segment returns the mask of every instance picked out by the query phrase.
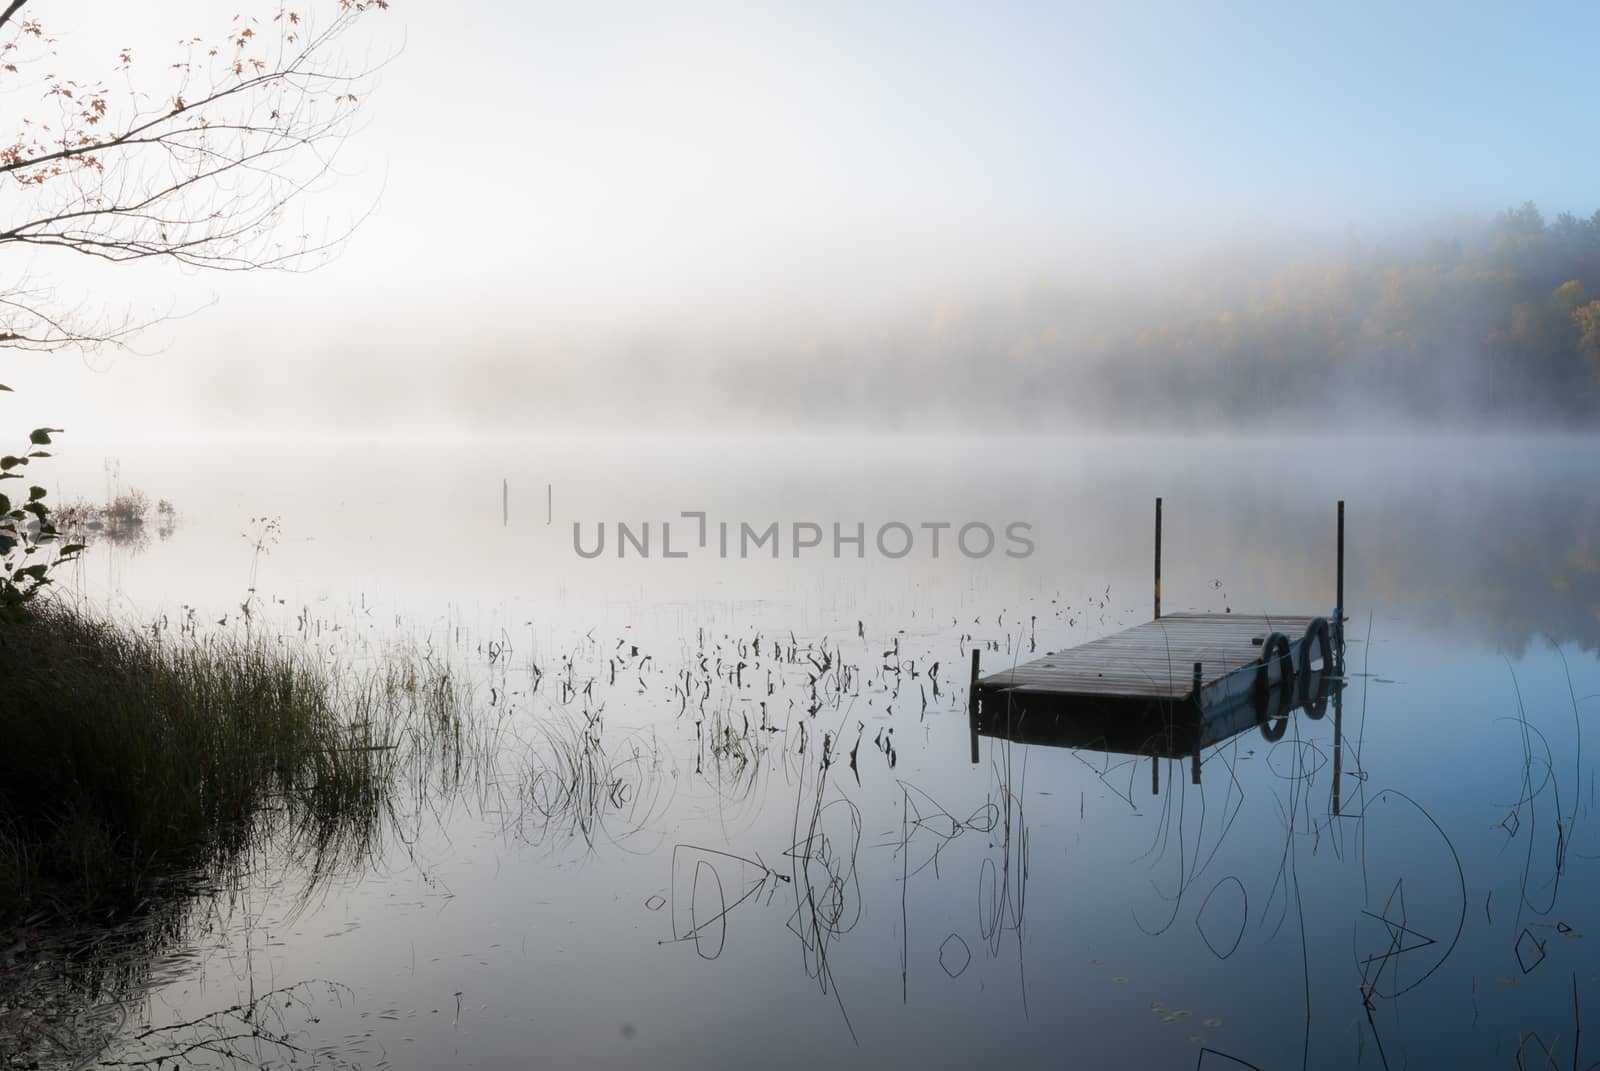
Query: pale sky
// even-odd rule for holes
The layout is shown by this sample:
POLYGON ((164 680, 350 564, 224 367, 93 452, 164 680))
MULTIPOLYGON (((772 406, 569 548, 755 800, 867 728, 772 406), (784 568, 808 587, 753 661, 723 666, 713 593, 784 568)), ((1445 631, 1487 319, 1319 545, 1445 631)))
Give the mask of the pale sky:
MULTIPOLYGON (((396 51, 341 162, 349 173, 327 205, 336 213, 378 205, 337 262, 309 276, 95 275, 93 297, 202 311, 150 334, 151 357, 99 355, 91 375, 77 356, 0 357, 14 386, 30 385, 70 419, 122 422, 132 399, 151 406, 181 398, 174 421, 237 424, 253 390, 315 370, 325 383, 412 386, 464 348, 532 361, 553 350, 576 354, 670 335, 679 347, 826 322, 833 331, 903 304, 1012 289, 1037 279, 1104 278, 1230 240, 1336 240, 1457 214, 1485 215, 1532 198, 1549 214, 1600 208, 1600 145, 1589 133, 1598 9, 1588 4, 869 4, 430 4, 398 0, 349 45, 356 59, 396 51)), ((184 34, 213 32, 250 4, 81 5, 35 0, 26 10, 64 38, 72 56, 136 42, 142 59, 184 34)), ((70 260, 53 270, 64 289, 81 279, 70 260)), ((0 97, 8 113, 28 103, 0 97)))

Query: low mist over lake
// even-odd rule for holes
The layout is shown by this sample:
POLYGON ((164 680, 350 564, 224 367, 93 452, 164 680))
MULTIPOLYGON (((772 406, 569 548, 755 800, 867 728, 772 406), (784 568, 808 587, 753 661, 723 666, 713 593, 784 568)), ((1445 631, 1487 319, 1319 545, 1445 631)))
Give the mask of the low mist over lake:
POLYGON ((0 1068, 261 1067, 1589 1068, 1600 1057, 1594 718, 1600 695, 1600 491, 1592 477, 1600 384, 1600 149, 1582 130, 1592 84, 1591 12, 1559 3, 1518 11, 1141 6, 449 5, 331 0, 221 12, 191 0, 90 16, 56 0, 18 0, 0 22, 0 1068))

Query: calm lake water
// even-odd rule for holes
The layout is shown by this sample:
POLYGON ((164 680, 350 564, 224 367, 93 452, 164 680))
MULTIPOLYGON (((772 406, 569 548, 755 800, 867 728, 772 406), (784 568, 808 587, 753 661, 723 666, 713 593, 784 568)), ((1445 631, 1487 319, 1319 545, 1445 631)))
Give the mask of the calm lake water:
POLYGON ((176 505, 178 524, 135 545, 96 545, 70 580, 85 598, 132 622, 234 630, 253 581, 252 629, 355 661, 397 641, 432 651, 473 680, 477 716, 498 734, 499 759, 477 784, 399 820, 378 857, 309 886, 303 860, 253 858, 235 888, 189 901, 145 957, 104 977, 81 1022, 112 1040, 100 1060, 230 1062, 202 1040, 232 1036, 259 1064, 514 1067, 1591 1067, 1600 1057, 1600 845, 1592 732, 1600 693, 1600 503, 1591 441, 1345 440, 1333 434, 1293 439, 1031 439, 849 438, 214 442, 149 444, 63 442, 49 477, 63 499, 132 487, 176 505), (1348 681, 1337 718, 1295 715, 1279 740, 1253 728, 1205 751, 1197 786, 1185 761, 1152 759, 987 740, 972 765, 965 709, 970 650, 996 669, 1149 619, 1153 498, 1165 498, 1164 609, 1330 614, 1335 598, 1335 501, 1347 500, 1348 681), (775 523, 780 547, 739 554, 740 526, 775 523), (651 532, 650 555, 616 556, 617 522, 651 532), (959 530, 981 523, 997 535, 992 554, 962 554, 959 530), (255 1037, 237 1009, 251 1001, 289 1047, 255 1037), (793 556, 795 525, 817 524, 823 544, 793 556), (833 557, 833 525, 866 538, 833 557), (585 774, 562 763, 585 740, 585 774))

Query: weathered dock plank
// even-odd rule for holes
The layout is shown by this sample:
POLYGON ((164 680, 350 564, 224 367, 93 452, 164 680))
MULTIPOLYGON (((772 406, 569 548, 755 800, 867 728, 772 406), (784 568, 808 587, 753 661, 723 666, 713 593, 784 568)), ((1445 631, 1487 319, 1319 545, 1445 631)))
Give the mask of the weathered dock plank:
POLYGON ((1098 697, 1153 701, 1179 701, 1195 694, 1194 665, 1200 663, 1202 691, 1261 660, 1263 641, 1273 632, 1283 633, 1290 641, 1292 658, 1298 662, 1300 645, 1313 615, 1268 615, 1177 613, 1062 651, 980 677, 976 685, 980 695, 1005 694, 1098 697))

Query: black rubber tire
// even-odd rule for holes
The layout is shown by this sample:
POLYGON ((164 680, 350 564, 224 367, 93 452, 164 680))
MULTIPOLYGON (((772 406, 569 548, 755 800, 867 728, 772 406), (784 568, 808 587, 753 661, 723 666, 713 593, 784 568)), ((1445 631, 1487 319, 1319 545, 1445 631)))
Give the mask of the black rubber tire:
POLYGON ((1301 648, 1296 677, 1298 704, 1306 707, 1310 718, 1319 718, 1325 713, 1326 705, 1325 695, 1317 710, 1312 710, 1311 681, 1312 644, 1316 642, 1322 665, 1319 675, 1324 681, 1333 674, 1333 662, 1330 624, 1325 618, 1317 617, 1308 624, 1301 648))
POLYGON ((1301 640, 1301 655, 1294 676, 1298 677, 1302 704, 1310 696, 1310 645, 1317 644, 1317 655, 1322 656, 1322 676, 1329 676, 1333 670, 1333 632, 1328 626, 1328 618, 1312 618, 1306 628, 1306 639, 1301 640))
POLYGON ((1269 671, 1274 659, 1279 661, 1282 675, 1280 679, 1281 693, 1286 701, 1293 697, 1294 677, 1291 649, 1287 637, 1279 632, 1273 632, 1264 641, 1254 680, 1254 698, 1257 720, 1262 737, 1269 742, 1275 742, 1283 737, 1288 727, 1288 702, 1280 704, 1283 710, 1274 718, 1273 703, 1274 693, 1280 690, 1271 686, 1269 671))
POLYGON ((1293 695, 1294 673, 1290 644, 1286 636, 1279 632, 1273 632, 1264 640, 1254 679, 1255 700, 1258 713, 1264 712, 1267 708, 1266 700, 1271 689, 1269 670, 1274 661, 1279 661, 1281 670, 1280 685, 1285 686, 1293 695))
POLYGON ((1328 708, 1332 676, 1320 676, 1317 694, 1303 703, 1302 708, 1310 719, 1319 720, 1325 716, 1328 708))
POLYGON ((1293 699, 1292 693, 1274 689, 1258 692, 1257 723, 1261 736, 1268 742, 1276 742, 1284 736, 1288 727, 1293 699))
POLYGON ((1258 724, 1260 735, 1268 742, 1276 742, 1284 736, 1289 723, 1287 715, 1271 720, 1262 717, 1258 724))

